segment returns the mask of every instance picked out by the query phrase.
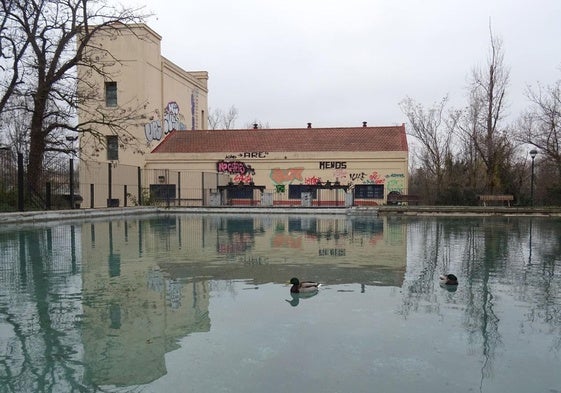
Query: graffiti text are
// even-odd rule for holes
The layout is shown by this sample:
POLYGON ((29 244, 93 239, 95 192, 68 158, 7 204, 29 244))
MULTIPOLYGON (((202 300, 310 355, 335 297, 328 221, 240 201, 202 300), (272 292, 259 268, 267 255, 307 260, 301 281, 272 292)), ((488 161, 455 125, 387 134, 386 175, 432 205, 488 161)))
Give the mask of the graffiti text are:
POLYGON ((267 152, 242 152, 244 153, 240 153, 240 157, 245 158, 265 158, 267 157, 269 153, 267 152))

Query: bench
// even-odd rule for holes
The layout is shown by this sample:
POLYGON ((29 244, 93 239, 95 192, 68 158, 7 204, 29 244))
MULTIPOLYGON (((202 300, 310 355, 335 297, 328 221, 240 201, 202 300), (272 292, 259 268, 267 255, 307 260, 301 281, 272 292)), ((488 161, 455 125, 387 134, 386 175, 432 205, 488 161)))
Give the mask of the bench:
POLYGON ((395 205, 412 204, 418 205, 420 199, 419 196, 415 195, 398 194, 394 193, 394 194, 390 193, 387 197, 387 204, 391 205, 395 205))
POLYGON ((503 205, 505 205, 509 207, 511 206, 511 202, 514 200, 514 196, 509 194, 497 194, 493 195, 478 195, 478 199, 482 204, 483 206, 487 206, 488 204, 499 203, 503 205))

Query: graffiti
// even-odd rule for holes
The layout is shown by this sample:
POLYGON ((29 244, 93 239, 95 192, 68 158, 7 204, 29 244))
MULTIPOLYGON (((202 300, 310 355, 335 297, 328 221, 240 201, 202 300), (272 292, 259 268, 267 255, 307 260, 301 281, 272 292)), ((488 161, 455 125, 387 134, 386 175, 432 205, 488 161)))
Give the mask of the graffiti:
POLYGON ((346 254, 346 249, 332 248, 326 248, 322 249, 318 249, 318 256, 345 256, 346 254))
POLYGON ((267 152, 244 152, 239 154, 239 157, 246 158, 265 158, 267 157, 269 153, 267 152))
POLYGON ((196 89, 195 91, 191 93, 191 129, 194 130, 196 129, 196 111, 198 99, 198 92, 196 89))
POLYGON ((283 184, 276 184, 275 187, 275 191, 278 193, 284 193, 285 191, 285 185, 283 184))
POLYGON ((342 161, 320 161, 319 164, 319 169, 346 169, 347 163, 348 162, 342 161))
POLYGON ((334 171, 333 174, 336 179, 340 179, 343 180, 347 178, 348 174, 347 170, 345 169, 338 169, 334 171))
POLYGON ((274 184, 283 184, 290 183, 296 180, 303 181, 303 177, 302 173, 304 170, 304 168, 291 168, 285 169, 277 168, 273 168, 270 173, 270 177, 274 184))
POLYGON ((302 248, 303 240, 301 236, 295 237, 290 236, 285 234, 276 234, 272 239, 271 244, 272 248, 281 248, 300 249, 302 248))
POLYGON ((251 166, 244 163, 240 161, 219 161, 217 164, 217 172, 221 173, 246 175, 247 174, 255 174, 254 170, 251 166))
POLYGON ((395 191, 402 193, 403 191, 403 181, 400 179, 389 179, 386 184, 386 188, 388 192, 395 191))
POLYGON ((182 130, 186 129, 185 125, 181 122, 181 118, 179 106, 176 102, 169 102, 164 110, 163 130, 165 135, 173 130, 182 130))
POLYGON ((232 178, 235 183, 240 183, 240 182, 248 184, 254 181, 251 175, 239 174, 238 174, 232 178))
POLYGON ((369 183, 376 184, 384 184, 385 180, 385 178, 381 177, 377 171, 373 171, 370 175, 369 178, 369 183))
POLYGON ((386 188, 387 192, 395 191, 401 193, 403 192, 405 175, 402 173, 394 173, 386 175, 387 182, 386 180, 386 188))
MULTIPOLYGON (((162 136, 161 120, 157 119, 156 119, 144 125, 145 131, 145 135, 148 142, 150 142, 154 140, 161 140, 162 136)), ((157 112, 156 113, 158 116, 157 112)))
POLYGON ((316 176, 311 176, 313 177, 309 177, 304 180, 304 184, 309 185, 316 185, 321 182, 321 178, 316 176))
POLYGON ((363 172, 359 172, 361 173, 351 173, 348 175, 349 177, 352 182, 363 181, 367 176, 367 174, 363 172))
POLYGON ((259 256, 255 257, 251 256, 242 256, 238 257, 238 262, 242 263, 245 265, 265 265, 269 263, 269 258, 267 257, 259 256))
POLYGON ((155 110, 154 115, 151 119, 151 121, 144 126, 146 138, 148 142, 155 140, 161 140, 163 136, 174 130, 183 130, 187 128, 182 122, 182 116, 178 104, 175 102, 169 102, 164 110, 163 122, 160 118, 159 111, 155 110))

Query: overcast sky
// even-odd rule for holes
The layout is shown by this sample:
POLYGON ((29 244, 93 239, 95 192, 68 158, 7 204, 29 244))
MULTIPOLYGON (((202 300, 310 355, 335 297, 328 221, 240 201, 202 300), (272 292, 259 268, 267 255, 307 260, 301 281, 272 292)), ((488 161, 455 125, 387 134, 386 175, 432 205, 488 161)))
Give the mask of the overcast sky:
POLYGON ((257 120, 273 128, 305 126, 308 121, 315 126, 356 126, 367 120, 371 126, 400 124, 408 122, 397 104, 408 95, 426 107, 448 94, 454 106, 465 106, 468 79, 473 69, 486 63, 489 50, 489 26, 490 20, 494 35, 502 38, 506 65, 510 68, 509 113, 513 119, 527 104, 523 91, 530 84, 552 84, 561 78, 561 0, 289 0, 169 0, 165 1, 131 0, 132 4, 144 6, 156 15, 148 20, 148 25, 162 36, 162 55, 186 70, 209 72, 209 108, 226 110, 233 105, 240 111, 235 127, 243 128, 257 120))

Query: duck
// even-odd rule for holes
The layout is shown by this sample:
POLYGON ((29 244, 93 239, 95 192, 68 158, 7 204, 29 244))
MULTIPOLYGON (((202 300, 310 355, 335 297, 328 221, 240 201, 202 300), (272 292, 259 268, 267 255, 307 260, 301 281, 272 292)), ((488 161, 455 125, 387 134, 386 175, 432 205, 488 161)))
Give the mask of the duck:
POLYGON ((447 274, 445 275, 440 275, 439 278, 440 280, 440 284, 445 285, 457 286, 458 285, 458 281, 457 277, 453 274, 447 274))
POLYGON ((322 284, 312 281, 299 281, 299 279, 295 277, 294 277, 290 280, 290 284, 292 284, 292 286, 290 290, 291 293, 310 293, 318 291, 318 287, 322 284))

